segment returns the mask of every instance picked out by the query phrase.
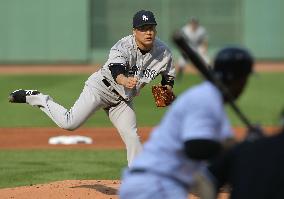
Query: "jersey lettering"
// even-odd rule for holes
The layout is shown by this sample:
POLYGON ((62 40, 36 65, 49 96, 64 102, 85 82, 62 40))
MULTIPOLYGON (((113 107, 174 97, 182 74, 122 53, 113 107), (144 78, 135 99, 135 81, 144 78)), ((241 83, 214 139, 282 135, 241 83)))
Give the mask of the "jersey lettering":
MULTIPOLYGON (((150 79, 149 78, 153 80, 157 75, 157 74, 156 70, 152 70, 148 68, 147 68, 143 70, 142 73, 142 78, 146 78, 150 79)), ((138 76, 140 71, 141 71, 141 67, 139 67, 135 65, 134 65, 129 72, 129 74, 133 74, 137 76, 138 76)))

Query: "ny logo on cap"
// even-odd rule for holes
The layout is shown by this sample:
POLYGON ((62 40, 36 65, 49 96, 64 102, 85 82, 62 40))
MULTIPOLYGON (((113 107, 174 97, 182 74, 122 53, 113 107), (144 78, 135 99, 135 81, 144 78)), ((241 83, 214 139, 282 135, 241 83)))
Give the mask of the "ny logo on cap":
POLYGON ((143 21, 147 21, 148 19, 149 18, 145 15, 143 15, 142 18, 143 21))

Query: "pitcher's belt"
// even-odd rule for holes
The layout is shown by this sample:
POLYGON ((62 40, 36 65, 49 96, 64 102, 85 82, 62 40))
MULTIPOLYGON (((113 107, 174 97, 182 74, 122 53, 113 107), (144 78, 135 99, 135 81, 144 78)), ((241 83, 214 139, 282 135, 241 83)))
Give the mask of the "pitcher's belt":
MULTIPOLYGON (((102 79, 102 82, 108 87, 112 86, 111 85, 106 79, 102 79)), ((117 95, 120 96, 120 94, 114 89, 110 90, 117 95)))

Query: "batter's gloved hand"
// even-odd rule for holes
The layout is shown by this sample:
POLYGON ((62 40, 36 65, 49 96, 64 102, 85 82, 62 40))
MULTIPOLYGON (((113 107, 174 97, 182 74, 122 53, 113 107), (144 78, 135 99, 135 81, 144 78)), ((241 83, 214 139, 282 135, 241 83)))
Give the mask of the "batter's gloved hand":
POLYGON ((166 86, 160 85, 153 85, 152 88, 152 93, 154 97, 154 101, 155 101, 157 107, 164 107, 169 105, 174 101, 175 97, 173 91, 166 86))
POLYGON ((261 127, 260 125, 253 125, 252 127, 247 130, 247 134, 246 139, 248 141, 254 141, 265 136, 265 132, 264 131, 261 127))

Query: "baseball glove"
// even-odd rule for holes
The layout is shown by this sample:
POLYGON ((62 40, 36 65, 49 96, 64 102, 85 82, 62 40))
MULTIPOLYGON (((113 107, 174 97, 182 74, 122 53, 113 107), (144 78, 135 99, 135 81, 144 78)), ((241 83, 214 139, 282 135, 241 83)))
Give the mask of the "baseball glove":
POLYGON ((154 101, 155 101, 157 107, 164 107, 169 105, 174 101, 175 97, 175 96, 172 90, 168 89, 166 86, 160 85, 153 85, 152 88, 152 93, 154 97, 154 101))

